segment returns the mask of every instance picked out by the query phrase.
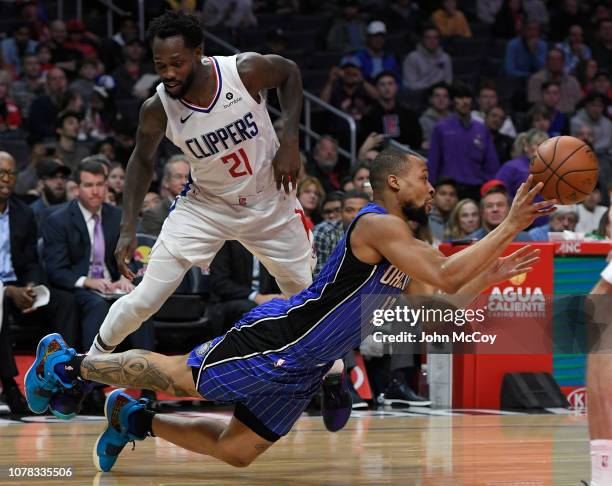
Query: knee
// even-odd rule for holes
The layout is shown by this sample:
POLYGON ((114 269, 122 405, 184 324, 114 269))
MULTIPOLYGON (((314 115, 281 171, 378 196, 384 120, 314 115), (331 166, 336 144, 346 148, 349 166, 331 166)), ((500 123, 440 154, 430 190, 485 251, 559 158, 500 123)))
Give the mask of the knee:
POLYGON ((255 457, 249 457, 239 454, 230 454, 225 457, 225 462, 234 467, 243 468, 247 467, 254 461, 255 457))

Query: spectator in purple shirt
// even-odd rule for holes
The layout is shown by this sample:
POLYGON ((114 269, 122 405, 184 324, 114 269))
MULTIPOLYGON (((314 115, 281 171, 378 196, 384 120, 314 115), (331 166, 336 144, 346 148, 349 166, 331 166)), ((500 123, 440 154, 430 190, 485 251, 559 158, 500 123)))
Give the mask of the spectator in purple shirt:
POLYGON ((453 178, 457 183, 459 198, 471 198, 479 201, 479 188, 486 181, 493 178, 499 167, 499 162, 490 132, 483 123, 472 119, 471 112, 472 92, 468 86, 458 82, 451 87, 451 95, 454 106, 454 113, 437 124, 434 128, 430 142, 429 157, 429 168, 430 180, 434 183, 442 176, 453 178))

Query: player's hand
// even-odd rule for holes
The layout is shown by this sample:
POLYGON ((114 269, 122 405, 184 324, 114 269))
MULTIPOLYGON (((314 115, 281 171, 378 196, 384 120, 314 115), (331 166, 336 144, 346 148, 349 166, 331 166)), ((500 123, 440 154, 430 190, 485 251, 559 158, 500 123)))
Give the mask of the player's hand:
POLYGON ((509 255, 504 257, 499 257, 492 266, 486 273, 488 286, 494 285, 510 279, 515 276, 532 271, 534 265, 538 263, 539 259, 540 249, 534 249, 531 245, 526 245, 509 255))
POLYGON ((279 190, 283 187, 287 195, 296 187, 301 167, 301 161, 298 142, 296 138, 295 142, 291 141, 282 141, 272 163, 276 185, 279 190))
POLYGON ((553 205, 557 203, 556 199, 547 200, 536 203, 533 203, 534 198, 541 190, 544 184, 541 181, 532 188, 533 178, 531 174, 526 181, 519 187, 514 199, 507 218, 507 222, 511 225, 512 229, 518 233, 531 225, 535 219, 542 216, 546 216, 553 213, 556 209, 553 205))
POLYGON ((131 281, 136 276, 129 268, 127 264, 131 261, 136 247, 136 239, 135 232, 129 231, 121 231, 114 254, 119 272, 126 278, 131 281))

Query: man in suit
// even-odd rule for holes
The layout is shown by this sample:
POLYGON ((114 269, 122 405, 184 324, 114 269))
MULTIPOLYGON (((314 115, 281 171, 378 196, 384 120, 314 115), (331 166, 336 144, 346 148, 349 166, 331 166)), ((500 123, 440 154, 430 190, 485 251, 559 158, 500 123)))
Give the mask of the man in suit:
POLYGON ((27 407, 14 379, 18 372, 13 353, 10 326, 11 321, 34 326, 41 322, 45 323, 50 330, 67 333, 76 339, 78 324, 75 304, 71 293, 50 288, 50 299, 47 305, 33 309, 35 295, 32 286, 45 282, 44 273, 39 263, 37 249, 37 226, 33 211, 25 204, 12 195, 16 180, 17 171, 13 157, 6 152, 0 152, 0 280, 5 288, 2 297, 3 310, 0 331, 0 379, 7 404, 13 413, 27 413, 27 407))
POLYGON ((284 298, 279 289, 275 280, 261 263, 245 248, 238 241, 227 241, 216 255, 210 266, 210 281, 212 290, 211 301, 216 303, 211 306, 211 331, 215 336, 223 334, 244 314, 256 306, 276 298, 284 298))
POLYGON ((164 168, 164 175, 162 184, 165 194, 161 194, 163 198, 158 204, 143 212, 140 228, 140 232, 154 236, 158 236, 161 231, 162 226, 176 197, 180 194, 189 177, 189 165, 185 160, 183 155, 175 155, 169 159, 164 168))
MULTIPOLYGON (((102 163, 92 159, 82 161, 77 168, 75 178, 78 185, 78 197, 65 206, 50 214, 43 224, 41 230, 44 242, 44 257, 50 282, 54 285, 72 292, 81 314, 82 328, 82 345, 84 349, 89 349, 109 309, 113 294, 131 292, 134 287, 130 281, 119 274, 113 254, 119 235, 120 228, 121 210, 103 202, 107 191, 107 175, 102 163)), ((147 323, 131 336, 133 346, 144 349, 153 349, 154 341, 153 326, 147 323)), ((91 396, 88 408, 98 411, 103 407, 104 396, 99 388, 91 396)))

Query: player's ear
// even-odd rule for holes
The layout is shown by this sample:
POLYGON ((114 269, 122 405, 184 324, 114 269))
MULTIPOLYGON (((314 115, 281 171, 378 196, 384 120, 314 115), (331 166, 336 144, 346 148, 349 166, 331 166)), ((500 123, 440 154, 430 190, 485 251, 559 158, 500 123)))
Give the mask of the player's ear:
POLYGON ((201 43, 201 45, 195 48, 194 51, 194 57, 195 57, 199 60, 203 55, 203 46, 201 43))
POLYGON ((387 181, 390 188, 394 191, 399 191, 400 188, 398 178, 396 175, 388 175, 387 181))

